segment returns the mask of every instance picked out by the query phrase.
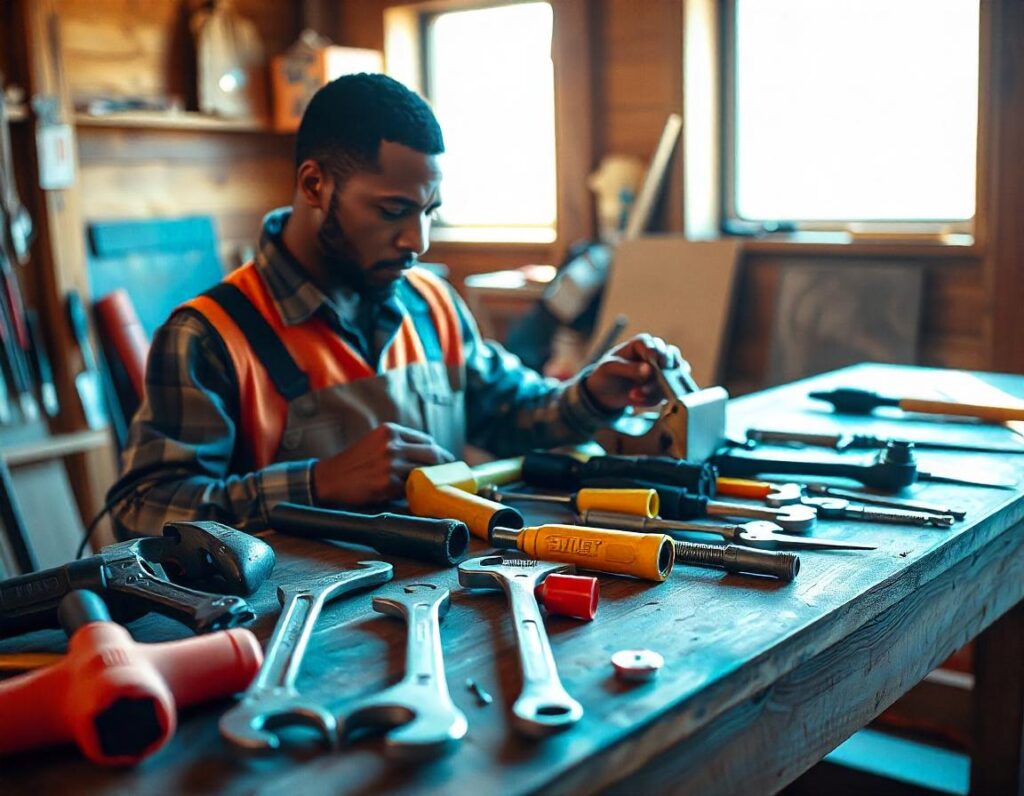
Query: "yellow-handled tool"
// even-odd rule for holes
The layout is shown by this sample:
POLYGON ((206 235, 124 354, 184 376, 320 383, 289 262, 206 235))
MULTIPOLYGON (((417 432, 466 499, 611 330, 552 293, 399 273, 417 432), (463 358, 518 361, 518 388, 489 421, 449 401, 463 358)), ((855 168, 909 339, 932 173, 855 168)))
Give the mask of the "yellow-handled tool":
POLYGON ((417 516, 457 519, 465 523, 473 535, 486 541, 492 529, 498 526, 522 527, 523 519, 519 512, 476 494, 481 487, 490 484, 508 484, 522 479, 522 457, 516 457, 471 467, 463 461, 413 469, 406 482, 406 496, 411 512, 417 516))
POLYGON ((491 535, 491 544, 498 548, 518 549, 527 555, 538 560, 573 564, 582 569, 608 573, 628 575, 657 582, 665 581, 671 571, 675 560, 675 550, 672 538, 663 534, 648 534, 568 525, 550 524, 520 529, 496 527, 491 535))
POLYGON ((809 393, 810 398, 826 401, 833 404, 836 412, 851 414, 867 414, 879 407, 897 407, 905 411, 914 412, 975 417, 985 422, 994 423, 1024 420, 1024 408, 1017 406, 1008 406, 973 404, 947 401, 883 396, 870 391, 853 388, 840 388, 830 391, 821 391, 809 393))
POLYGON ((608 488, 584 488, 572 494, 566 495, 558 495, 523 493, 500 490, 495 485, 488 485, 480 489, 480 495, 497 502, 504 502, 508 500, 518 500, 565 504, 578 513, 591 510, 611 511, 645 517, 656 517, 659 513, 660 505, 658 492, 654 489, 608 488))

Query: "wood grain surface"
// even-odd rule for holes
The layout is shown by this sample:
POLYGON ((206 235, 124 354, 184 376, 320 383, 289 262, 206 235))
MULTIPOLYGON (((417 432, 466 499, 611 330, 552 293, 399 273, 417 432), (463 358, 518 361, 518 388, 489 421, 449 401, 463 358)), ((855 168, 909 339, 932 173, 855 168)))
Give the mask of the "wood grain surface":
MULTIPOLYGON (((967 520, 948 530, 822 521, 813 535, 877 544, 875 552, 803 552, 800 576, 790 585, 679 566, 664 585, 602 576, 600 609, 593 623, 549 617, 547 625, 559 671, 568 692, 583 704, 586 715, 573 729, 538 743, 518 737, 507 719, 520 682, 509 613, 502 594, 459 589, 454 573, 395 558, 395 580, 374 593, 425 580, 452 588, 452 609, 441 626, 446 672, 453 699, 469 718, 469 736, 454 756, 416 768, 387 762, 379 738, 331 754, 303 744, 271 758, 238 758, 217 736, 216 722, 229 701, 187 711, 170 746, 131 771, 109 771, 90 766, 70 747, 0 761, 0 791, 29 792, 75 787, 82 793, 448 793, 597 792, 763 793, 780 789, 890 704, 951 653, 1020 601, 1024 591, 1024 503, 1019 492, 927 483, 910 491, 916 498, 954 504, 968 512, 967 520), (626 686, 613 679, 609 659, 615 650, 642 647, 658 650, 667 662, 659 677, 648 684, 626 686), (481 707, 465 685, 470 676, 496 697, 493 704, 481 707)), ((343 714, 349 705, 399 679, 404 659, 404 628, 399 621, 372 612, 369 592, 345 597, 323 614, 299 680, 299 690, 343 714)), ((1009 431, 956 421, 836 418, 805 398, 808 389, 848 384, 899 393, 904 384, 925 395, 934 371, 883 366, 859 366, 732 402, 732 425, 800 422, 805 430, 822 425, 904 436, 939 432, 951 439, 992 439, 1009 431)), ((374 553, 269 535, 280 556, 272 581, 289 589, 313 575, 346 567, 374 553)), ((920 453, 921 460, 976 473, 1024 477, 1024 457, 920 453)), ((130 625, 137 640, 152 641, 185 635, 173 622, 150 618, 130 625)), ((274 626, 277 602, 269 583, 252 600, 261 614, 253 629, 265 640, 274 626)), ((56 648, 58 633, 42 633, 0 642, 0 651, 56 648)), ((991 377, 995 385, 1024 396, 1024 377, 991 377)), ((487 550, 474 539, 473 555, 487 550)))

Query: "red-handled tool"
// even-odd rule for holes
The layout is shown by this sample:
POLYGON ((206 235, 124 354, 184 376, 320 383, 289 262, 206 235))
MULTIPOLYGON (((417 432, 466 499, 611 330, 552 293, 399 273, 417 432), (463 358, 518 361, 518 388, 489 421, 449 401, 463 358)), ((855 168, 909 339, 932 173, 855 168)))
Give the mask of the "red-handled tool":
POLYGON ((599 598, 597 577, 556 574, 549 574, 543 581, 536 586, 534 593, 539 603, 550 613, 589 621, 595 617, 599 598))
POLYGON ((178 641, 155 644, 136 644, 124 627, 110 621, 104 602, 93 592, 73 591, 61 602, 61 622, 70 636, 67 655, 59 664, 0 682, 0 755, 73 740, 90 760, 105 765, 131 765, 159 750, 176 732, 176 709, 243 691, 258 671, 263 659, 261 647, 250 630, 233 629, 178 641))

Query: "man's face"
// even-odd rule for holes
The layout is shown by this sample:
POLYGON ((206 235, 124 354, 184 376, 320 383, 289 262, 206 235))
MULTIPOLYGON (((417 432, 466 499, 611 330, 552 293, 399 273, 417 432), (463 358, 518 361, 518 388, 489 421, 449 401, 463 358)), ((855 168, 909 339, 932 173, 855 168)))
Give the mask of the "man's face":
POLYGON ((379 153, 380 172, 356 171, 340 186, 335 185, 326 217, 318 232, 318 241, 327 274, 338 284, 364 294, 389 293, 405 269, 411 267, 428 248, 431 216, 440 205, 441 173, 436 156, 427 155, 397 143, 383 141, 379 153))

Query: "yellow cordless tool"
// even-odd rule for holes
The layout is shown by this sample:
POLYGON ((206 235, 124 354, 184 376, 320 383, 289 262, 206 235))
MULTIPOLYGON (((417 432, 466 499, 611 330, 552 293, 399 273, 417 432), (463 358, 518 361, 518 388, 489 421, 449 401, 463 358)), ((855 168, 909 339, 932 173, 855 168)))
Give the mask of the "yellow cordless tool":
POLYGON ((495 527, 491 535, 491 544, 498 548, 518 549, 530 557, 544 561, 570 563, 587 570, 632 576, 657 582, 665 581, 671 571, 675 560, 675 548, 671 537, 661 534, 649 534, 567 525, 551 524, 521 529, 495 527))

